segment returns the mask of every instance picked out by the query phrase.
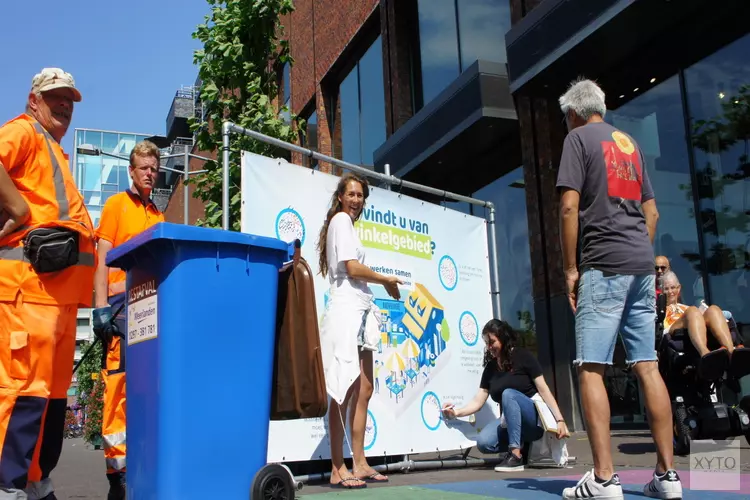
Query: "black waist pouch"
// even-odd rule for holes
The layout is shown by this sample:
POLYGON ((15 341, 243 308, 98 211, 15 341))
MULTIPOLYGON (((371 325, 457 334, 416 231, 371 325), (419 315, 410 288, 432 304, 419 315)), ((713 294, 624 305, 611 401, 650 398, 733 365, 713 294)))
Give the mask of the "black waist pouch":
POLYGON ((24 253, 34 269, 39 273, 49 273, 63 270, 77 263, 79 258, 79 233, 70 229, 55 227, 57 228, 38 228, 29 232, 24 241, 24 253))

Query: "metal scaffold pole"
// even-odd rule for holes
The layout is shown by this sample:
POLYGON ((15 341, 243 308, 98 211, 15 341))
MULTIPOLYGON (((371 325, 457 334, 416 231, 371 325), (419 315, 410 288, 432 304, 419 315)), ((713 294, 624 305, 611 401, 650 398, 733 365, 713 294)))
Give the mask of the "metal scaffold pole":
POLYGON ((390 174, 390 165, 387 166, 386 173, 382 174, 361 166, 349 163, 320 153, 240 126, 226 120, 222 125, 222 147, 223 169, 222 196, 222 226, 224 230, 229 230, 229 176, 230 154, 230 138, 232 133, 238 134, 297 153, 349 170, 367 177, 377 179, 386 183, 388 190, 394 186, 402 187, 456 201, 463 202, 486 208, 488 212, 487 222, 488 226, 488 239, 492 305, 494 317, 500 318, 499 276, 497 258, 498 257, 495 222, 496 211, 493 203, 404 180, 390 174))

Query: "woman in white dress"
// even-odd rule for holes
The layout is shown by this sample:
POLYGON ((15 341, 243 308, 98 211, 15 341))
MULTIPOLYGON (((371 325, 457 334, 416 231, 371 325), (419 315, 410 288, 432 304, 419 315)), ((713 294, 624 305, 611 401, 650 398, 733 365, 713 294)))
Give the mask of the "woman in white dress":
POLYGON ((346 488, 366 487, 366 481, 388 481, 387 477, 375 471, 367 462, 364 451, 364 443, 368 404, 373 392, 373 355, 379 335, 379 317, 368 282, 382 285, 390 296, 398 300, 400 296, 398 285, 404 283, 397 278, 376 273, 365 265, 365 252, 353 225, 359 218, 370 192, 366 180, 352 173, 347 173, 341 178, 331 200, 331 205, 320 233, 318 244, 320 273, 328 278, 330 286, 329 295, 320 330, 321 348, 328 394, 331 398, 328 414, 332 464, 331 485, 346 488), (350 421, 352 441, 350 448, 353 458, 353 472, 349 472, 344 462, 343 453, 344 424, 350 400, 354 401, 350 421))

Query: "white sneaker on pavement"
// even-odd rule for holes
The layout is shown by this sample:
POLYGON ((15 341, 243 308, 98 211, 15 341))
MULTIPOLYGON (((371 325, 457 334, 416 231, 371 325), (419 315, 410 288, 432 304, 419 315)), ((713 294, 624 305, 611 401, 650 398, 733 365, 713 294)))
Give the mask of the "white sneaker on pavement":
POLYGON ((670 469, 660 476, 654 472, 652 480, 644 486, 643 492, 647 497, 673 500, 682 498, 682 488, 679 476, 675 470, 670 469))
POLYGON ((565 488, 562 494, 562 498, 571 500, 580 499, 590 499, 594 500, 605 499, 614 499, 619 500, 624 498, 622 487, 619 480, 619 476, 615 474, 607 481, 603 483, 597 483, 593 469, 586 473, 576 485, 575 487, 565 488))

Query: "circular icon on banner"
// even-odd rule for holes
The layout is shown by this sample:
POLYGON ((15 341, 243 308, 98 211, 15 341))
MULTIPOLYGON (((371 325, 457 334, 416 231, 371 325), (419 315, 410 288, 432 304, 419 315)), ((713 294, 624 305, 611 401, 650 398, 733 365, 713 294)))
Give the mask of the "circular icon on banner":
POLYGON ((475 316, 470 311, 466 311, 461 314, 459 321, 459 333, 464 343, 468 346, 473 346, 477 344, 479 337, 479 326, 475 316))
POLYGON ((364 442, 365 443, 364 450, 366 451, 370 449, 375 444, 377 436, 377 424, 373 413, 368 409, 365 431, 365 435, 364 442))
POLYGON ((636 150, 634 145, 627 135, 619 131, 614 131, 612 134, 612 138, 613 138, 618 148, 624 153, 630 155, 636 150))
POLYGON ((436 394, 432 391, 428 391, 424 395, 421 402, 421 415, 423 423, 429 430, 434 431, 438 429, 442 420, 440 401, 436 394))
POLYGON ((458 270, 454 260, 450 256, 446 255, 440 259, 438 267, 440 281, 446 290, 451 291, 456 288, 458 280, 458 270))
POLYGON ((288 208, 279 212, 279 213, 276 219, 275 229, 277 238, 289 243, 293 242, 295 239, 299 239, 302 245, 304 245, 305 237, 305 226, 301 215, 293 209, 288 208))

